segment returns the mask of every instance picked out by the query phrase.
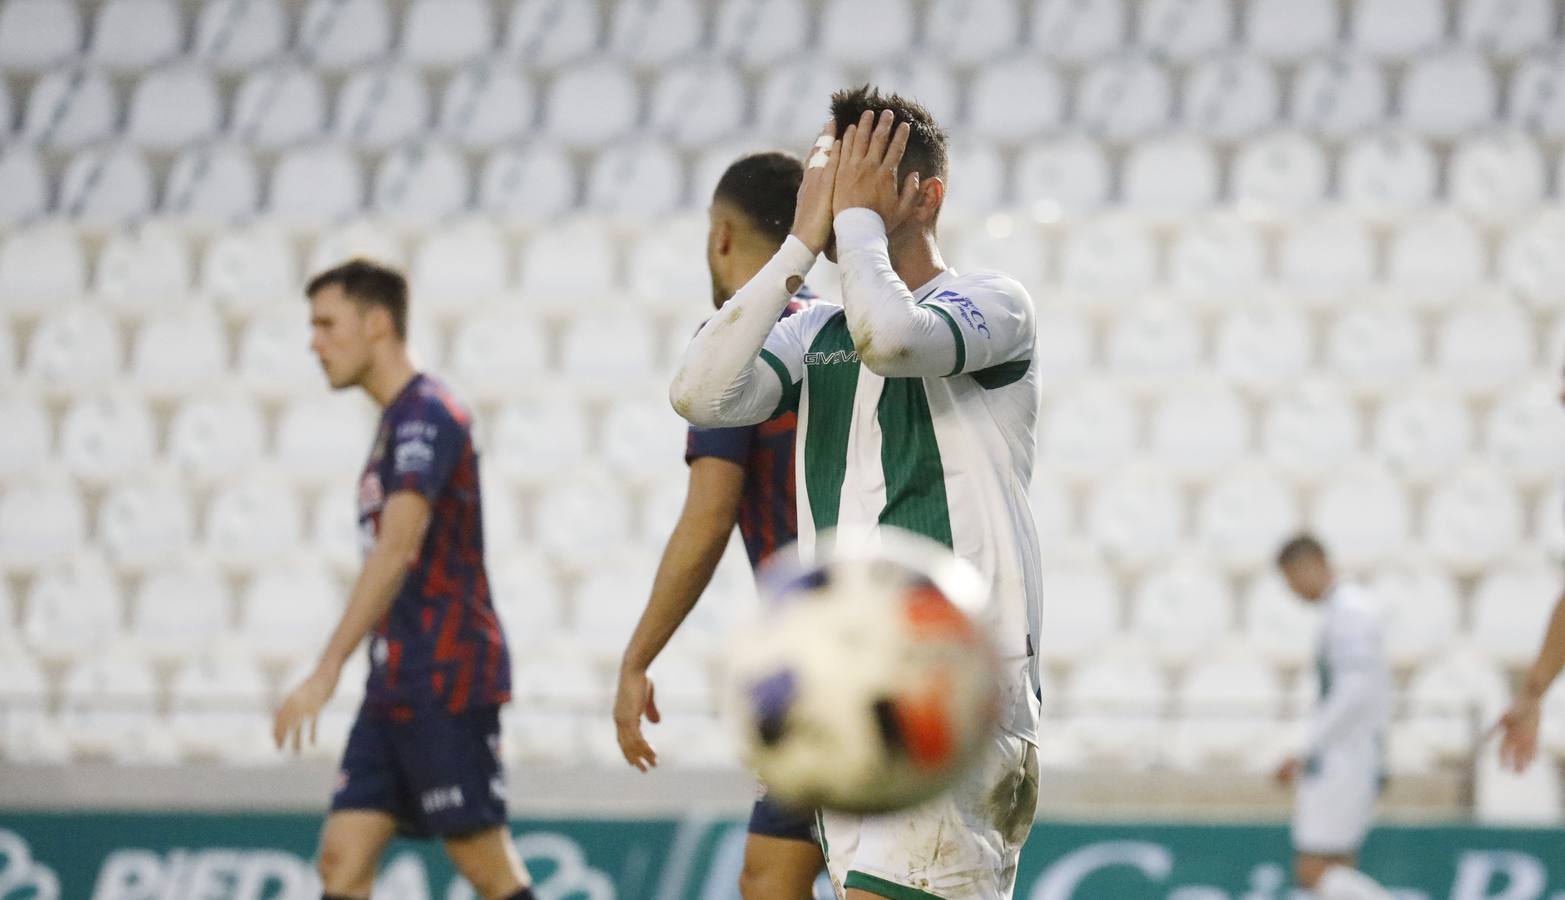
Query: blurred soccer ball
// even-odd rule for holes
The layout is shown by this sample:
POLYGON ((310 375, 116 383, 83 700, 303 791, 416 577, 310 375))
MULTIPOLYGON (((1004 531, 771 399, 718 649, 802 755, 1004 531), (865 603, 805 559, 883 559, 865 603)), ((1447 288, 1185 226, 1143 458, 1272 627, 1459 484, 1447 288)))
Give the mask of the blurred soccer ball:
POLYGON ((997 722, 998 684, 994 652, 979 620, 988 600, 978 573, 940 544, 895 529, 883 528, 853 536, 824 535, 812 561, 785 554, 761 574, 763 609, 757 621, 734 637, 729 649, 729 707, 737 721, 745 757, 775 798, 799 806, 868 813, 904 808, 933 797, 949 786, 972 762, 997 722))

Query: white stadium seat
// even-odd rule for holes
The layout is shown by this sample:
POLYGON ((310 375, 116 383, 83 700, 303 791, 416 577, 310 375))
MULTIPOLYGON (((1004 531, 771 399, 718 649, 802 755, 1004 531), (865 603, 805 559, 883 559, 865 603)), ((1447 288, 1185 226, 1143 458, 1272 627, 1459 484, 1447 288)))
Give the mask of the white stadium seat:
POLYGON ((1326 338, 1325 361, 1328 368, 1347 385, 1362 394, 1374 396, 1396 392, 1421 366, 1423 336, 1416 320, 1408 313, 1394 308, 1365 306, 1347 310, 1336 316, 1326 338))
POLYGON ((359 522, 357 485, 335 484, 326 487, 319 493, 309 513, 308 541, 319 560, 344 577, 356 577, 362 565, 365 549, 365 541, 359 522))
POLYGON ((1437 757, 1449 762, 1470 759, 1476 739, 1495 721, 1508 705, 1509 691, 1503 676, 1487 654, 1470 647, 1457 646, 1419 667, 1408 683, 1405 695, 1405 714, 1409 720, 1407 725, 1437 757))
POLYGON ((601 562, 605 549, 623 545, 631 533, 631 511, 621 488, 603 472, 593 469, 574 471, 543 488, 538 497, 534 512, 536 521, 540 523, 540 543, 559 563, 579 572, 589 571, 601 562))
POLYGON ((1418 217, 1404 224, 1391 242, 1387 261, 1388 277, 1397 292, 1420 306, 1443 305, 1458 300, 1477 288, 1485 275, 1487 256, 1481 235, 1466 217, 1450 212, 1438 212, 1418 217))
POLYGON ((912 48, 916 18, 911 2, 907 0, 826 0, 822 12, 818 38, 820 49, 828 59, 847 65, 873 65, 907 53, 912 48))
POLYGON ((980 65, 1015 51, 1021 28, 1019 4, 1014 0, 937 0, 927 8, 923 31, 925 48, 947 62, 956 65, 980 65))
POLYGON ((319 137, 325 131, 328 107, 325 89, 319 75, 306 67, 279 63, 251 72, 242 80, 233 103, 229 132, 239 143, 264 149, 279 149, 319 137))
POLYGON ((265 429, 260 411, 250 399, 241 395, 218 395, 186 400, 174 413, 169 426, 167 457, 183 477, 202 482, 217 483, 249 470, 262 459, 265 429))
POLYGON ((11 484, 0 498, 0 561, 10 567, 25 567, 61 561, 77 557, 87 534, 86 514, 79 494, 72 482, 59 478, 31 478, 11 484))
MULTIPOLYGON (((244 591, 238 636, 263 660, 293 660, 317 654, 320 640, 333 626, 344 603, 340 586, 325 570, 317 566, 297 564, 262 568, 249 582, 244 591)), ((341 683, 353 686, 345 672, 341 683)))
POLYGON ((295 294, 299 284, 298 260, 293 248, 276 228, 263 226, 243 229, 236 228, 222 231, 207 245, 202 259, 198 284, 201 292, 227 308, 244 311, 295 294))
POLYGON ((1338 40, 1340 21, 1337 4, 1331 0, 1253 0, 1247 9, 1246 42, 1267 58, 1283 61, 1295 61, 1331 46, 1338 40))
POLYGON ((306 256, 306 272, 315 272, 336 265, 349 258, 362 257, 401 268, 406 266, 406 255, 401 235, 388 223, 374 219, 356 219, 345 225, 321 231, 306 256))
POLYGON ((558 632, 561 626, 562 605, 552 568, 543 554, 533 549, 524 549, 486 562, 491 588, 492 601, 509 640, 532 644, 558 632))
POLYGON ((114 326, 101 310, 87 306, 63 306, 41 320, 30 339, 24 373, 36 385, 47 390, 75 393, 108 384, 118 372, 121 358, 120 342, 114 326))
POLYGON ((479 177, 478 204, 482 211, 506 218, 535 223, 547 221, 559 216, 575 204, 578 191, 578 178, 571 159, 562 148, 548 144, 535 144, 524 150, 503 149, 495 152, 485 163, 479 177))
MULTIPOLYGON (((615 279, 615 242, 601 222, 578 219, 563 227, 535 232, 523 249, 520 264, 520 287, 531 303, 570 295, 574 305, 611 293, 615 279)), ((552 314, 566 313, 570 310, 554 308, 552 314)))
POLYGON ((1016 279, 1037 297, 1043 292, 1049 244, 1026 217, 997 214, 991 216, 982 226, 967 230, 965 238, 951 254, 951 259, 964 270, 992 270, 1004 272, 1016 279))
POLYGON ((1565 451, 1565 418, 1560 411, 1561 392, 1557 378, 1531 380, 1502 391, 1489 411, 1484 424, 1483 444, 1486 458, 1501 466, 1510 478, 1522 484, 1542 486, 1555 482, 1558 474, 1558 463, 1565 451))
POLYGON ((927 60, 921 56, 898 59, 878 67, 871 74, 869 82, 876 85, 884 92, 892 92, 915 100, 926 108, 937 122, 951 122, 960 120, 962 90, 950 67, 937 60, 927 60))
POLYGON ((31 88, 24 112, 20 135, 27 141, 58 149, 77 149, 100 141, 114 134, 121 104, 108 77, 100 71, 72 67, 51 70, 38 79, 31 88))
POLYGON ((1139 5, 1138 30, 1139 43, 1160 55, 1181 62, 1192 62, 1208 56, 1231 43, 1235 29, 1236 11, 1227 0, 1149 0, 1139 5))
POLYGON ((0 695, 7 697, 7 704, 0 712, 0 752, 9 762, 22 763, 64 764, 70 760, 70 749, 61 729, 49 714, 49 691, 42 672, 27 650, 11 637, 0 642, 5 652, 0 654, 0 695))
POLYGON ((1327 137, 1339 139, 1351 136, 1383 123, 1389 101, 1389 92, 1384 74, 1374 62, 1364 57, 1338 51, 1314 59, 1304 65, 1295 76, 1290 109, 1290 119, 1295 126, 1327 137))
POLYGON ((366 399, 353 393, 323 393, 317 396, 297 399, 283 409, 278 419, 274 453, 279 466, 300 480, 330 484, 334 479, 355 476, 375 435, 374 427, 377 416, 371 413, 372 405, 366 399))
POLYGON ((1362 220, 1328 212, 1322 215, 1297 219, 1282 241, 1279 254, 1279 274, 1287 288, 1308 302, 1330 305, 1339 304, 1368 286, 1373 276, 1374 250, 1371 236, 1362 220))
POLYGON ((1037 347, 1033 361, 1039 372, 1041 388, 1046 395, 1069 392, 1075 389, 1076 381, 1089 372, 1093 357, 1093 338, 1087 322, 1074 312, 1044 308, 1037 312, 1037 347))
POLYGON ((212 497, 203 519, 205 547, 223 564, 242 568, 253 566, 259 571, 269 571, 300 547, 303 512, 293 491, 271 478, 252 473, 244 478, 224 485, 212 497))
POLYGON ((432 118, 430 97, 426 86, 418 72, 404 66, 392 65, 357 70, 350 76, 337 95, 333 118, 333 136, 357 146, 380 150, 424 136, 428 132, 432 118))
POLYGON ((572 636, 583 651, 600 664, 612 662, 622 653, 641 604, 641 597, 652 580, 658 561, 652 554, 620 556, 598 552, 590 568, 585 569, 573 595, 573 620, 572 636))
POLYGON ((11 90, 8 86, 0 86, 0 137, 10 137, 16 123, 17 116, 11 90))
POLYGON ((1023 208, 1041 215, 1056 218, 1062 215, 1089 212, 1101 207, 1107 199, 1112 181, 1110 166, 1099 144, 1083 136, 1072 136, 1048 141, 1029 141, 1018 153, 1015 175, 1016 200, 1023 208))
POLYGON ((1181 118, 1185 127, 1221 140, 1233 140, 1256 133, 1276 122, 1280 115, 1280 86, 1272 69, 1261 59, 1249 55, 1215 53, 1194 63, 1184 83, 1181 93, 1181 118))
POLYGON ((173 478, 163 476, 118 482, 107 492, 98 511, 97 526, 98 541, 121 571, 133 571, 173 562, 188 554, 194 531, 192 511, 183 485, 173 478))
POLYGON ((248 656, 216 651, 203 653, 188 661, 177 670, 170 688, 170 726, 183 754, 198 759, 217 759, 230 764, 266 763, 277 758, 266 715, 269 705, 266 684, 259 669, 248 656))
MULTIPOLYGON (((710 274, 705 263, 705 250, 709 226, 708 217, 701 213, 666 218, 657 228, 640 230, 628 252, 627 273, 630 288, 641 298, 679 314, 693 313, 700 309, 699 299, 710 295, 710 274)), ((676 329, 675 338, 687 338, 688 334, 676 329)))
POLYGON ((1319 379, 1310 379, 1292 383, 1272 398, 1263 420, 1262 443, 1266 456, 1288 474, 1300 479, 1312 479, 1335 470, 1355 454, 1360 445, 1360 425, 1357 413, 1340 387, 1333 382, 1319 379))
POLYGON ((439 105, 437 132, 442 137, 464 147, 489 149, 505 145, 523 136, 533 125, 537 102, 533 85, 520 71, 487 60, 459 69, 445 85, 439 105))
POLYGON ((178 4, 173 0, 108 0, 97 10, 87 55, 96 64, 113 70, 128 71, 148 69, 171 60, 181 51, 184 43, 184 28, 178 4))
POLYGON ((1473 427, 1466 407, 1459 398, 1438 384, 1420 384, 1412 382, 1387 399, 1379 409, 1374 426, 1376 451, 1401 475, 1410 481, 1421 482, 1440 477, 1463 461, 1474 446, 1473 427))
POLYGON ((84 150, 75 155, 67 166, 61 181, 57 212, 89 226, 102 227, 125 225, 145 217, 153 207, 153 176, 145 158, 129 148, 121 146, 95 150, 84 150))
POLYGON ((1450 159, 1448 195, 1453 203, 1463 211, 1490 221, 1506 221, 1542 202, 1545 193, 1546 175, 1543 158, 1537 143, 1523 131, 1506 129, 1476 135, 1457 144, 1450 159))
POLYGON ((1252 464, 1238 466, 1219 475, 1198 501, 1195 519, 1195 533, 1200 545, 1215 562, 1230 570, 1248 570, 1268 565, 1277 547, 1297 526, 1298 510, 1294 494, 1282 479, 1262 466, 1252 464))
POLYGON ((415 66, 433 68, 449 68, 477 60, 492 49, 496 27, 492 6, 487 0, 415 0, 405 13, 400 45, 400 56, 415 66))
POLYGON ((12 389, 0 395, 0 419, 9 423, 0 442, 0 479, 13 480, 45 465, 52 457, 52 426, 48 412, 40 398, 31 392, 23 392, 12 389))
POLYGON ((1349 29, 1353 43, 1361 50, 1379 58, 1404 58, 1432 47, 1439 42, 1446 32, 1446 4, 1440 0, 1359 0, 1353 6, 1349 29))
POLYGON ((1166 389, 1172 379, 1194 373, 1201 359, 1201 332, 1197 322, 1186 310, 1173 303, 1153 300, 1120 311, 1107 336, 1107 362, 1111 370, 1127 384, 1143 390, 1158 392, 1166 389))
POLYGON ((611 470, 629 483, 652 485, 668 474, 683 456, 686 442, 687 425, 670 407, 662 390, 645 399, 628 399, 612 404, 605 413, 601 427, 602 458, 611 470))
POLYGON ((553 0, 517 0, 511 7, 504 44, 507 56, 528 67, 552 69, 577 61, 598 46, 603 28, 600 6, 588 3, 560 3, 553 0))
POLYGON ((1315 497, 1310 517, 1310 523, 1341 565, 1349 569, 1375 564, 1391 557, 1403 549, 1411 534, 1409 505, 1403 484, 1381 465, 1364 464, 1351 466, 1332 473, 1315 497))
POLYGON ((1557 52, 1552 54, 1536 54, 1523 59, 1512 74, 1507 96, 1507 119, 1533 133, 1540 133, 1553 139, 1565 135, 1565 59, 1557 52))
POLYGON ((76 754, 87 757, 108 757, 111 761, 129 764, 173 764, 177 759, 177 749, 171 735, 156 717, 156 683, 147 661, 125 648, 114 648, 108 652, 83 659, 71 669, 65 680, 60 713, 61 723, 76 754))
POLYGON ((1089 133, 1117 140, 1141 138, 1162 128, 1171 118, 1173 90, 1167 71, 1148 55, 1126 54, 1107 59, 1092 66, 1083 75, 1078 87, 1073 118, 1076 124, 1087 129, 1089 133))
POLYGON ((1249 449, 1251 428, 1247 411, 1237 393, 1228 384, 1216 379, 1198 378, 1192 381, 1171 383, 1152 417, 1151 428, 1151 449, 1157 460, 1181 477, 1198 480, 1207 479, 1236 464, 1249 449))
POLYGON ((220 381, 228 373, 229 347, 222 323, 209 306, 172 309, 145 320, 137 331, 132 347, 130 373, 133 382, 151 396, 180 397, 220 381))
POLYGON ((1319 145, 1305 135, 1294 132, 1277 132, 1247 141, 1237 152, 1232 162, 1230 191, 1234 201, 1243 206, 1292 211, 1316 205, 1324 198, 1328 174, 1327 161, 1319 145))
POLYGON ((251 320, 241 335, 237 359, 237 373, 239 381, 247 390, 262 398, 286 397, 298 393, 320 391, 326 383, 318 361, 309 350, 310 332, 307 311, 301 300, 299 308, 273 308, 251 320))
POLYGON ((1344 201, 1357 211, 1369 216, 1388 217, 1412 213, 1433 202, 1440 168, 1431 149, 1420 140, 1404 133, 1390 132, 1365 135, 1352 140, 1343 152, 1340 164, 1339 191, 1344 201))
POLYGON ((78 237, 74 230, 62 224, 44 224, 11 232, 0 247, 0 303, 11 313, 25 312, 37 313, 51 310, 60 305, 74 302, 86 292, 86 264, 78 237))
POLYGON ((1474 51, 1450 50, 1421 57, 1412 64, 1403 82, 1400 109, 1403 124, 1421 134, 1438 139, 1455 138, 1482 126, 1495 118, 1498 106, 1498 86, 1488 62, 1474 51))
POLYGON ((1494 302, 1466 305, 1446 315, 1437 335, 1436 358, 1439 372, 1457 388, 1475 394, 1486 394, 1525 374, 1533 361, 1534 335, 1527 316, 1517 306, 1498 300, 1494 302))
POLYGON ((179 230, 152 221, 138 228, 116 232, 107 239, 99 251, 94 290, 95 297, 118 312, 149 313, 178 308, 189 294, 192 282, 189 249, 179 230))
POLYGON ((638 3, 618 5, 611 14, 608 43, 611 52, 639 67, 650 70, 657 70, 686 57, 696 50, 705 32, 705 5, 693 0, 646 0, 638 3))
POLYGON ((1217 371, 1240 387, 1253 392, 1264 393, 1296 380, 1306 371, 1310 361, 1311 337, 1308 323, 1300 311, 1281 304, 1266 304, 1238 310, 1228 315, 1217 328, 1214 352, 1217 371))
POLYGON ((1247 640, 1275 663, 1282 666, 1298 666, 1311 658, 1316 650, 1319 616, 1316 610, 1293 595, 1279 574, 1269 564, 1250 584, 1244 601, 1247 640))
POLYGON ((509 251, 502 235, 493 225, 483 220, 473 220, 430 232, 414 253, 409 273, 412 292, 422 310, 446 313, 461 311, 500 298, 508 285, 509 251))
POLYGON ((682 148, 698 149, 731 136, 740 130, 747 110, 745 87, 737 72, 721 59, 702 56, 672 64, 660 72, 651 90, 647 131, 656 136, 666 138, 682 148))
POLYGON ((191 54, 196 60, 226 74, 238 73, 256 67, 280 56, 288 41, 288 15, 281 0, 209 0, 202 5, 195 21, 191 54))
POLYGON ((1052 129, 1062 121, 1065 107, 1064 87, 1058 75, 1035 59, 1016 57, 987 65, 979 71, 971 87, 968 119, 975 133, 984 138, 1003 143, 1022 143, 1052 129), (1029 97, 1026 104, 1018 106, 1014 101, 1018 95, 1029 97))
POLYGON ((222 110, 217 84, 209 72, 199 67, 184 65, 166 68, 151 73, 140 80, 130 97, 125 133, 129 140, 139 146, 159 151, 172 152, 215 136, 220 130, 222 110))
POLYGON ((571 383, 592 389, 623 391, 623 385, 637 383, 655 374, 655 352, 652 331, 646 320, 636 315, 623 313, 597 313, 579 316, 568 324, 561 336, 560 370, 571 383))
POLYGON ((1131 623, 1137 637, 1145 641, 1158 657, 1170 663, 1189 663, 1224 638, 1234 623, 1234 602, 1228 581, 1219 573, 1200 563, 1189 560, 1179 560, 1148 573, 1138 585, 1131 602, 1131 623))
POLYGON ((1195 662, 1183 677, 1177 698, 1181 716, 1174 733, 1172 754, 1177 764, 1192 770, 1239 766, 1252 771, 1275 761, 1267 758, 1267 740, 1276 729, 1276 718, 1284 696, 1276 670, 1252 650, 1232 644, 1195 662))
POLYGON ((204 144, 183 151, 176 157, 164 191, 161 207, 162 213, 210 225, 229 224, 250 217, 259 207, 261 192, 260 175, 249 152, 236 144, 204 144))
POLYGON ((420 143, 397 148, 383 157, 375 173, 372 189, 372 206, 378 212, 395 220, 419 223, 430 223, 449 217, 466 209, 472 189, 464 160, 459 152, 448 146, 434 143, 420 143))
POLYGON ((1510 557, 1485 570, 1472 598, 1472 639, 1476 647, 1490 654, 1493 659, 1508 667, 1526 667, 1537 654, 1552 611, 1559 594, 1557 562, 1536 554, 1526 553, 1510 557))
POLYGON ((83 31, 81 11, 75 4, 60 3, 55 0, 6 0, 0 7, 0 70, 31 73, 40 72, 66 62, 81 52, 83 31))
POLYGON ((1504 59, 1513 57, 1545 45, 1554 29, 1554 6, 1550 0, 1463 0, 1460 7, 1457 31, 1463 43, 1504 59))
POLYGON ((1160 756, 1163 718, 1169 702, 1168 689, 1162 674, 1139 646, 1114 648, 1076 668, 1063 691, 1066 709, 1070 712, 1065 725, 1083 745, 1091 759, 1119 768, 1142 769, 1150 767, 1160 756))
POLYGON ((1081 384, 1079 389, 1067 392, 1045 409, 1040 447, 1043 456, 1071 477, 1094 475, 1130 460, 1137 441, 1138 421, 1135 409, 1123 392, 1103 380, 1090 379, 1081 384))
POLYGON ((1099 481, 1087 505, 1086 522, 1089 535, 1106 559, 1121 568, 1137 569, 1163 562, 1173 555, 1183 535, 1184 499, 1177 483, 1168 472, 1151 466, 1134 465, 1110 473, 1099 481))
POLYGON ((0 153, 0 226, 13 227, 41 216, 46 211, 49 201, 49 188, 48 177, 39 154, 33 149, 15 142, 0 153))
POLYGON ((1119 217, 1105 217, 1086 222, 1066 233, 1063 246, 1061 276, 1064 288, 1080 297, 1083 302, 1108 305, 1139 296, 1149 289, 1156 279, 1156 248, 1146 231, 1135 222, 1119 217))
POLYGON ((319 144, 301 146, 284 153, 273 172, 269 190, 268 209, 270 214, 285 223, 303 224, 307 223, 324 224, 347 216, 361 208, 364 196, 364 179, 358 163, 350 152, 340 145, 319 144))
POLYGON ((141 399, 125 392, 99 395, 79 395, 66 412, 60 424, 60 459, 76 477, 95 481, 107 481, 135 475, 154 458, 155 446, 155 424, 150 410, 141 399))
POLYGON ((1048 560, 1050 552, 1076 537, 1073 495, 1064 479, 1052 471, 1040 468, 1035 470, 1029 491, 1030 505, 1038 531, 1040 547, 1048 560))
POLYGON ((1124 0, 1035 0, 1033 6, 1031 44, 1045 59, 1057 59, 1067 64, 1082 64, 1106 55, 1125 44, 1128 36, 1129 16, 1124 0))
POLYGON ((834 63, 810 58, 783 62, 771 68, 763 77, 752 107, 754 136, 790 148, 802 140, 809 143, 819 133, 829 113, 828 97, 848 82, 846 73, 834 63))
POLYGON ((1004 161, 996 145, 985 141, 955 142, 949 150, 949 163, 953 180, 962 185, 955 193, 947 195, 941 210, 969 217, 980 216, 1003 204, 1006 176, 1004 161))
POLYGON ((1468 466, 1440 479, 1434 486, 1425 504, 1422 534, 1424 545, 1453 573, 1468 575, 1479 573, 1520 542, 1523 526, 1523 510, 1513 485, 1491 466, 1468 466))
POLYGON ((1395 561, 1376 570, 1366 584, 1382 607, 1382 631, 1389 662, 1396 667, 1413 666, 1439 653, 1455 641, 1459 633, 1461 604, 1455 584, 1443 565, 1428 556, 1416 556, 1395 561))
POLYGON ((1109 570, 1099 566, 1076 562, 1046 567, 1042 574, 1042 588, 1051 596, 1073 598, 1071 603, 1045 604, 1042 610, 1038 635, 1040 657, 1047 662, 1075 662, 1092 658, 1104 644, 1121 632, 1120 592, 1109 570))
POLYGON ((785 61, 804 49, 811 30, 810 13, 803 0, 738 0, 717 5, 712 49, 721 57, 731 59, 750 69, 760 69, 785 61))
POLYGON ((480 398, 502 398, 537 380, 548 369, 548 340, 537 319, 518 305, 497 304, 463 318, 454 334, 450 362, 453 374, 480 398))
POLYGON ((598 154, 588 175, 586 205, 595 212, 650 223, 658 221, 676 208, 684 197, 683 168, 673 149, 659 142, 639 141, 615 145, 598 154))
POLYGON ((383 59, 391 48, 393 23, 383 0, 310 0, 303 10, 299 21, 295 47, 307 63, 330 72, 348 71, 383 59))
POLYGON ((578 149, 600 146, 626 136, 635 125, 639 104, 638 91, 630 73, 620 65, 605 59, 577 65, 561 73, 552 84, 545 106, 544 132, 569 147, 578 149))
POLYGON ((1536 215, 1516 223, 1506 236, 1500 252, 1499 266, 1501 281, 1516 291, 1534 307, 1555 309, 1565 304, 1565 259, 1557 251, 1565 237, 1565 215, 1557 209, 1545 209, 1536 215))
POLYGON ((69 563, 41 571, 30 585, 22 628, 28 644, 40 658, 51 661, 69 660, 91 654, 118 635, 123 627, 124 607, 112 569, 100 559, 90 554, 72 554, 69 563))
POLYGON ((1176 135, 1139 142, 1128 154, 1123 174, 1123 200, 1127 206, 1144 213, 1182 216, 1208 207, 1216 200, 1220 178, 1218 163, 1212 147, 1203 139, 1190 135, 1176 135))
POLYGON ((1190 219, 1182 223, 1168 251, 1169 281, 1180 301, 1197 306, 1252 306, 1266 276, 1265 250, 1260 231, 1254 223, 1238 216, 1220 214, 1190 219))

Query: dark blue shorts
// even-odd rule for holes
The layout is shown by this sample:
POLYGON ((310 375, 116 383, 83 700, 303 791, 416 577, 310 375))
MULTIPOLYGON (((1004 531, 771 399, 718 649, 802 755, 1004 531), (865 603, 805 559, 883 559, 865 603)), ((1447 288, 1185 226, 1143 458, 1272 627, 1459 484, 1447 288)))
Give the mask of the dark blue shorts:
POLYGON ((457 837, 506 823, 505 785, 499 751, 500 728, 498 707, 485 707, 455 715, 432 713, 399 722, 361 709, 348 738, 330 810, 376 810, 393 815, 402 834, 414 837, 457 837))
POLYGON ((764 789, 753 806, 748 828, 748 833, 769 837, 817 843, 814 827, 814 810, 799 810, 776 801, 764 789))

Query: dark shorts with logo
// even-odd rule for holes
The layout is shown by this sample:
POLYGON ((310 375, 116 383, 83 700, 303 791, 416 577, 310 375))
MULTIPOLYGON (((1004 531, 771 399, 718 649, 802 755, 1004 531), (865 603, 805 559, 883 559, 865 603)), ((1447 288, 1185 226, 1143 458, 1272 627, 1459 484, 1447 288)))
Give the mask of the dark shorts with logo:
POLYGON ((371 810, 393 815, 402 834, 414 837, 457 837, 506 823, 505 785, 499 751, 499 708, 490 706, 455 715, 431 713, 396 721, 361 708, 349 736, 330 810, 371 810))
POLYGON ((753 807, 748 827, 749 833, 763 836, 817 843, 814 829, 814 810, 799 810, 785 805, 772 798, 763 788, 753 807))

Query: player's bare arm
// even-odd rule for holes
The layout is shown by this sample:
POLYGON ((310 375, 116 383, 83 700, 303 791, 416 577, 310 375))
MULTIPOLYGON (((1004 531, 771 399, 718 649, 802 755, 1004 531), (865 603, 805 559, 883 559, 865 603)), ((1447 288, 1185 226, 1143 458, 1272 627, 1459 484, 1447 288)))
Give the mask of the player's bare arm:
POLYGON ((1536 756, 1542 699, 1565 665, 1565 595, 1561 596, 1554 607, 1541 648, 1510 708, 1502 717, 1497 726, 1501 733, 1500 753, 1502 764, 1518 772, 1525 770, 1536 756))
POLYGON ((400 491, 389 497, 382 514, 380 535, 364 563, 352 589, 349 602, 312 673, 284 699, 274 717, 273 738, 279 749, 289 745, 298 753, 306 726, 310 743, 314 743, 319 712, 333 694, 343 666, 377 622, 387 614, 421 545, 432 513, 428 500, 414 491, 400 491))
POLYGON ((696 604, 717 567, 736 522, 743 491, 744 469, 729 460, 704 456, 691 462, 689 484, 683 509, 663 553, 648 602, 622 657, 613 714, 619 745, 628 763, 642 772, 657 764, 656 752, 642 733, 641 716, 656 724, 661 719, 655 703, 654 685, 646 671, 696 604))

